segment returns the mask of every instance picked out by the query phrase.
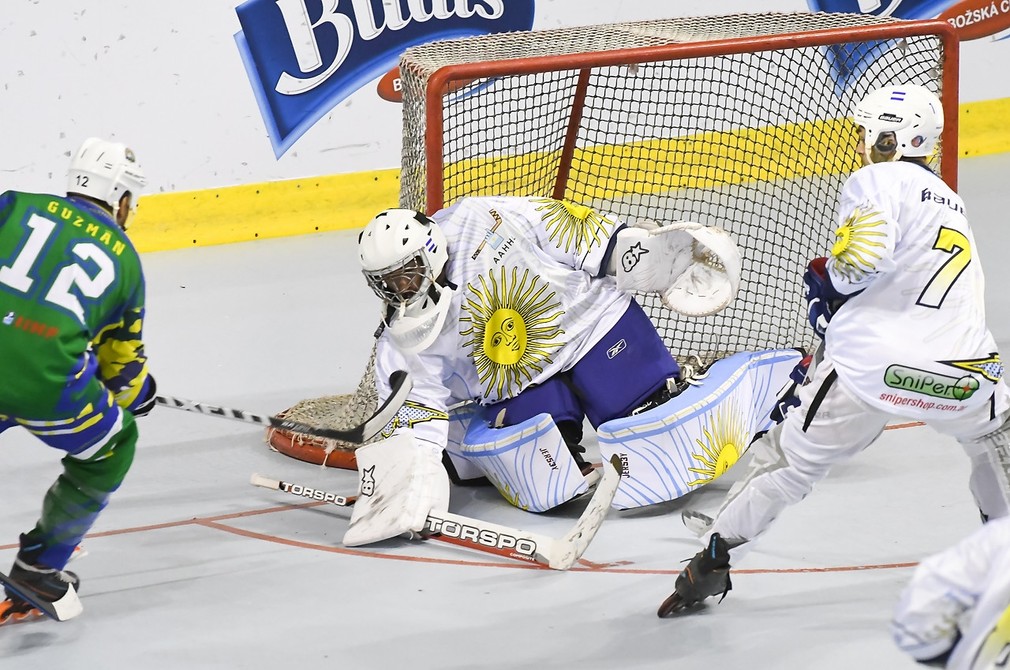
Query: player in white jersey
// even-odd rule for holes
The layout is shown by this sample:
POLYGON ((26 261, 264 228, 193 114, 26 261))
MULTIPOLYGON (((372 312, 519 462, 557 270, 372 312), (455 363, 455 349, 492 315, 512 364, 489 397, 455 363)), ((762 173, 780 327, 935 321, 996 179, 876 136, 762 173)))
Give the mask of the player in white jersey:
POLYGON ((387 210, 368 223, 359 237, 360 258, 367 280, 384 304, 384 331, 377 341, 376 376, 380 398, 390 393, 385 381, 394 369, 409 370, 414 381, 410 397, 383 441, 356 451, 363 487, 343 543, 353 547, 421 529, 428 512, 446 510, 449 474, 457 481, 488 477, 511 502, 522 498, 515 482, 536 484, 521 471, 538 465, 557 475, 542 510, 585 492, 598 475, 580 458, 583 418, 593 425, 663 403, 681 370, 631 291, 657 291, 670 307, 689 313, 713 313, 733 299, 739 279, 739 254, 733 241, 720 229, 684 222, 661 227, 635 227, 584 206, 547 198, 471 196, 429 216, 404 209, 387 210), (484 466, 442 456, 451 440, 450 407, 472 401, 485 427, 493 426, 512 438, 510 444, 523 443, 535 463, 500 455, 509 448, 490 440, 474 458, 484 466), (525 426, 545 412, 552 420, 535 429, 558 435, 559 452, 531 448, 525 426), (377 477, 386 468, 403 474, 402 484, 391 488, 377 477))
POLYGON ((1010 517, 991 521, 952 547, 926 559, 917 568, 911 581, 905 589, 895 612, 892 624, 892 633, 897 646, 923 664, 955 670, 993 670, 1010 666, 1010 517))
POLYGON ((836 240, 828 257, 812 260, 804 276, 811 324, 824 341, 822 355, 797 391, 797 407, 786 414, 784 421, 751 447, 750 471, 729 492, 714 521, 688 511, 684 521, 702 534, 706 545, 678 578, 675 592, 659 607, 661 617, 730 590, 729 565, 788 506, 802 500, 834 464, 854 456, 876 440, 892 417, 916 419, 958 440, 971 460, 970 490, 984 518, 1007 515, 1010 496, 1010 423, 1010 395, 1002 377, 1002 363, 984 317, 983 275, 961 198, 930 170, 927 163, 944 125, 940 99, 921 86, 890 86, 872 92, 856 105, 853 114, 858 133, 856 148, 864 165, 845 181, 838 206, 836 240))

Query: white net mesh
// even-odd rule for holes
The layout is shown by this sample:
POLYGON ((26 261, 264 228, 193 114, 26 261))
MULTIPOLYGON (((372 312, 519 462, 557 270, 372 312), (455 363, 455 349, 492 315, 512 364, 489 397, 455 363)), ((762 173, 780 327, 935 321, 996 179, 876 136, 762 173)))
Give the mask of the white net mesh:
MULTIPOLYGON (((425 44, 406 50, 400 64, 403 87, 403 143, 400 206, 427 211, 470 195, 519 195, 566 198, 631 220, 692 221, 721 226, 734 236, 744 256, 741 290, 729 308, 709 317, 687 319, 668 312, 654 295, 638 297, 678 359, 694 354, 709 362, 719 354, 779 347, 811 347, 813 338, 801 299, 799 277, 807 261, 829 249, 833 238, 833 208, 845 177, 857 167, 848 115, 854 103, 869 91, 885 84, 917 83, 941 94, 945 42, 912 22, 849 14, 796 13, 690 18, 480 36, 425 44), (708 53, 706 42, 755 37, 745 45, 725 42, 708 53), (448 66, 454 69, 438 90, 432 84, 448 66), (865 33, 882 28, 891 31, 885 40, 865 33), (793 39, 802 32, 815 41, 793 39)), ((376 406, 371 364, 356 394, 304 401, 290 411, 298 420, 341 427, 362 421, 376 406)))

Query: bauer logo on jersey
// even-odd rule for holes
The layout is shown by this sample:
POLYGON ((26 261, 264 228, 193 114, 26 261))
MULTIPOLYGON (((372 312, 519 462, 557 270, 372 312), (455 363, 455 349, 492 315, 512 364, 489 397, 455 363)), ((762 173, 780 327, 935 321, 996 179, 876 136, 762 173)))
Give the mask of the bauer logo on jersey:
POLYGON ((461 307, 460 332, 482 386, 482 397, 495 401, 513 397, 538 375, 551 361, 551 352, 563 346, 563 331, 558 324, 564 312, 556 293, 537 275, 532 275, 528 269, 501 267, 477 278, 477 284, 467 284, 461 307))
MULTIPOLYGON (((429 2, 382 2, 375 0, 247 0, 235 9, 242 29, 234 36, 263 116, 273 148, 278 159, 305 132, 351 94, 391 69, 407 47, 439 39, 530 29, 533 24, 534 0, 433 0, 429 2)), ((346 137, 351 138, 354 129, 346 128, 346 137)))
POLYGON ((935 193, 927 188, 921 191, 921 202, 931 202, 931 203, 944 206, 963 215, 965 212, 964 207, 959 197, 955 194, 947 195, 940 193, 935 193))
POLYGON ((897 364, 892 364, 885 370, 884 381, 886 386, 893 388, 938 398, 961 401, 969 399, 979 388, 980 384, 975 377, 967 375, 957 378, 897 364))

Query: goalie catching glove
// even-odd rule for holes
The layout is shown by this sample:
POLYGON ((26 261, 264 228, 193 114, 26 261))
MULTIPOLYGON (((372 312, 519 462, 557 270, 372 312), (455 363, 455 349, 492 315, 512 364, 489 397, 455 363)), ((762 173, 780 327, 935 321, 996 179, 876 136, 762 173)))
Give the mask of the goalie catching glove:
POLYGON ((733 300, 739 288, 742 261, 738 247, 728 233, 720 228, 684 221, 662 226, 655 225, 624 228, 618 233, 608 273, 615 274, 620 290, 658 293, 667 308, 687 316, 705 316, 719 312, 733 300))
POLYGON ((343 545, 350 547, 364 545, 423 530, 429 513, 447 512, 449 499, 449 479, 442 461, 442 449, 415 439, 413 430, 407 429, 388 438, 357 449, 355 453, 360 479, 359 496, 354 506, 349 528, 343 538, 343 545))

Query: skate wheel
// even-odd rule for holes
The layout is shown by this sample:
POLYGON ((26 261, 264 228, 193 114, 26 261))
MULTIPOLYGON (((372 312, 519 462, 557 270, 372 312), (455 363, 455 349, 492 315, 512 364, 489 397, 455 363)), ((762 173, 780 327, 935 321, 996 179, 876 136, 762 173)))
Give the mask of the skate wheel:
POLYGON ((656 614, 661 618, 666 618, 683 610, 686 606, 682 597, 675 591, 663 601, 656 614))

